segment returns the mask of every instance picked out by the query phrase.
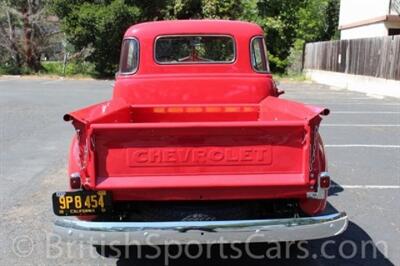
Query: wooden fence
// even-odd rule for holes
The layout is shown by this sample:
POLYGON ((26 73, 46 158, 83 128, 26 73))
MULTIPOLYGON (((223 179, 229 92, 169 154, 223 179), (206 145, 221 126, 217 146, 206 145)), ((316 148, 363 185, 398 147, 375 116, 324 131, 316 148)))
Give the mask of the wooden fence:
POLYGON ((383 37, 360 39, 333 41, 308 43, 305 48, 303 63, 303 68, 339 72, 350 74, 371 76, 380 78, 400 80, 400 36, 383 37))

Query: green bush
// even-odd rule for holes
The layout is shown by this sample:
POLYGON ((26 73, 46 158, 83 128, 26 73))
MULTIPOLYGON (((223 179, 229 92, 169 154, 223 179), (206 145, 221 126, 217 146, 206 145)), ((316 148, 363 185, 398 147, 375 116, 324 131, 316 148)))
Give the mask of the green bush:
POLYGON ((26 67, 19 67, 12 63, 8 63, 8 62, 1 65, 0 66, 0 75, 28 75, 32 73, 31 69, 26 67))
MULTIPOLYGON (((137 6, 129 1, 120 0, 98 1, 92 1, 50 0, 50 5, 55 13, 61 19, 62 28, 67 37, 67 41, 78 51, 88 47, 92 47, 93 51, 85 60, 89 62, 94 63, 96 71, 103 77, 111 77, 116 73, 119 56, 122 37, 126 29, 139 21, 141 12, 137 6)), ((148 6, 153 9, 159 8, 149 1, 148 6)))
POLYGON ((274 56, 272 53, 268 53, 268 58, 272 73, 285 73, 286 67, 288 66, 288 62, 287 59, 281 60, 278 56, 274 56))
POLYGON ((97 72, 95 71, 95 67, 93 63, 91 63, 83 61, 74 61, 68 62, 65 69, 65 74, 64 71, 63 66, 63 62, 57 61, 49 61, 45 62, 42 62, 42 63, 44 70, 41 74, 46 74, 62 76, 86 76, 95 77, 97 76, 97 72))
POLYGON ((293 46, 290 50, 290 54, 287 59, 288 63, 287 72, 290 75, 296 75, 301 74, 302 70, 303 50, 305 44, 304 40, 297 39, 299 40, 296 40, 293 46))

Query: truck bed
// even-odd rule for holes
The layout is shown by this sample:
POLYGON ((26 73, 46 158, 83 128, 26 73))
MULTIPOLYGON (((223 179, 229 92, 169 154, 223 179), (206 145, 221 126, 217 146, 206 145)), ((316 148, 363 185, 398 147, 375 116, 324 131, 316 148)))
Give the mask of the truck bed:
POLYGON ((313 134, 321 119, 319 115, 327 111, 323 109, 271 97, 258 104, 208 105, 128 105, 118 102, 109 102, 90 107, 67 115, 65 119, 74 121, 74 126, 81 131, 80 144, 83 155, 86 146, 88 153, 86 168, 86 187, 97 190, 104 189, 113 191, 114 200, 177 200, 260 199, 304 197, 313 181, 309 177, 309 164, 313 134))

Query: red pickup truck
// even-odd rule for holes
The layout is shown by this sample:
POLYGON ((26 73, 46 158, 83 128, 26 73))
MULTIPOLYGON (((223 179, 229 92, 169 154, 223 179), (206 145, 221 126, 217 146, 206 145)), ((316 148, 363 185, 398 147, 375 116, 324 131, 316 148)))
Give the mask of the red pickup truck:
POLYGON ((55 230, 65 238, 93 243, 127 245, 129 239, 145 244, 147 236, 152 236, 151 243, 162 244, 169 238, 184 243, 195 240, 203 243, 223 241, 260 242, 301 240, 323 238, 339 234, 346 229, 348 221, 345 212, 324 214, 330 182, 322 140, 318 132, 321 117, 330 113, 327 109, 282 99, 269 70, 264 33, 260 27, 252 23, 220 20, 190 20, 151 22, 134 25, 127 30, 123 38, 120 62, 112 99, 65 115, 63 120, 71 121, 76 131, 70 149, 68 172, 70 190, 53 194, 53 209, 57 216, 75 216, 74 219, 61 218, 55 222, 55 230))

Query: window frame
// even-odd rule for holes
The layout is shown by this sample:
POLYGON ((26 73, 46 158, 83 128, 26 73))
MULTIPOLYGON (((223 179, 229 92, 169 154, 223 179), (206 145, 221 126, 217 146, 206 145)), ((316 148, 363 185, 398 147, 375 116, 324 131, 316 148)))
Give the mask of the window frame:
POLYGON ((237 58, 236 40, 235 39, 232 35, 226 34, 176 34, 170 35, 166 34, 168 35, 160 35, 156 37, 153 43, 153 59, 156 64, 161 65, 194 65, 215 64, 221 64, 225 65, 228 64, 232 64, 236 62, 237 58), (227 37, 231 39, 233 43, 233 54, 234 56, 232 60, 228 61, 214 61, 182 62, 161 62, 157 60, 156 53, 156 45, 158 40, 162 38, 175 37, 197 37, 195 36, 208 37, 227 37))
POLYGON ((400 28, 388 28, 388 36, 396 36, 400 35, 400 28))
POLYGON ((127 37, 122 40, 121 48, 119 65, 118 70, 118 75, 132 75, 136 73, 137 73, 140 63, 140 44, 139 40, 135 37, 127 37), (137 46, 137 62, 136 66, 132 71, 128 72, 122 72, 121 69, 122 50, 122 48, 125 41, 129 41, 128 40, 132 41, 132 40, 136 42, 137 46))
POLYGON ((257 73, 268 74, 270 74, 271 73, 269 64, 268 53, 265 40, 265 37, 260 35, 256 35, 258 36, 253 36, 250 41, 249 50, 250 54, 250 64, 253 71, 257 73), (262 41, 263 46, 263 50, 265 57, 266 70, 264 71, 257 70, 254 66, 253 53, 254 51, 253 44, 257 39, 261 39, 262 41))

